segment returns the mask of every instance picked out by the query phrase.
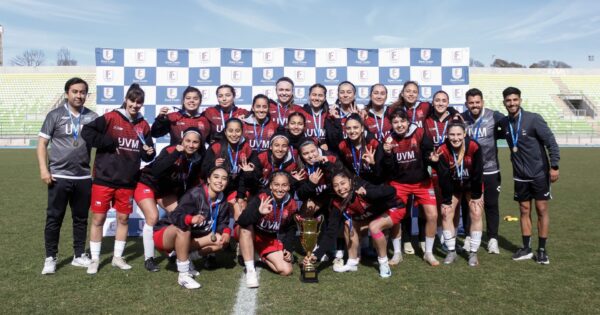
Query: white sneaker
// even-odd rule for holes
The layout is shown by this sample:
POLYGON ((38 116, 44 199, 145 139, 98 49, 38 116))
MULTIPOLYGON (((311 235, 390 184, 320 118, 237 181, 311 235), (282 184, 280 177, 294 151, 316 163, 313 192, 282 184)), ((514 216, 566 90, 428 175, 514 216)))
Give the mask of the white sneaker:
POLYGON ((391 277, 392 273, 389 264, 380 264, 379 269, 379 274, 381 278, 387 278, 391 277))
POLYGON ((471 238, 470 236, 466 236, 464 240, 463 247, 462 247, 464 251, 469 252, 470 252, 470 247, 471 243, 470 245, 471 238))
POLYGON ((81 257, 76 257, 74 256, 72 261, 71 264, 72 265, 78 267, 85 267, 87 268, 91 262, 91 260, 89 256, 85 253, 80 256, 81 257))
POLYGON ((195 265, 194 265, 193 261, 190 260, 189 266, 189 270, 188 273, 193 277, 199 276, 200 272, 195 269, 195 265))
POLYGON ((338 268, 335 264, 333 268, 334 271, 339 273, 348 272, 353 272, 357 271, 358 265, 354 265, 346 264, 339 267, 338 268))
POLYGON ((337 267, 338 269, 344 266, 344 262, 342 258, 335 258, 333 261, 333 268, 335 271, 337 267))
POLYGON ((493 254, 500 254, 499 250, 498 243, 497 239, 493 238, 491 238, 488 243, 488 253, 493 254))
POLYGON ((395 252, 392 257, 389 261, 389 265, 393 265, 391 266, 397 265, 401 262, 403 261, 403 257, 401 252, 395 252))
POLYGON ((256 270, 251 270, 253 271, 246 271, 246 283, 248 288, 257 288, 259 287, 258 276, 256 270))
POLYGON ((90 262, 90 263, 87 268, 87 274, 95 274, 98 272, 99 266, 99 260, 92 259, 90 262))
POLYGON ((201 287, 201 284, 194 280, 192 276, 188 273, 179 273, 178 280, 178 284, 183 287, 187 289, 197 289, 201 287))
POLYGON ((128 270, 132 268, 130 265, 128 265, 123 257, 117 257, 113 256, 112 262, 112 266, 116 267, 122 270, 128 270))
POLYGON ((405 242, 404 245, 404 253, 410 255, 414 254, 415 252, 411 242, 405 242))
POLYGON ((44 266, 42 271, 41 274, 44 275, 49 274, 53 274, 56 272, 56 268, 57 258, 53 257, 47 257, 44 262, 44 266))

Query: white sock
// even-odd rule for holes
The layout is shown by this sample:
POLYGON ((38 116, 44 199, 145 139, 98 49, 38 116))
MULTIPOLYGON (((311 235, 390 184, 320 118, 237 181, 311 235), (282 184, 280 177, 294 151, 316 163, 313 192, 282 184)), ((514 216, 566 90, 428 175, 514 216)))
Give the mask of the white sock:
POLYGON ((176 263, 178 272, 181 273, 187 273, 189 272, 190 260, 182 261, 177 260, 176 263))
POLYGON ((435 237, 426 237, 425 240, 425 253, 432 253, 434 242, 435 241, 435 237))
POLYGON ((380 265, 383 265, 388 264, 388 257, 386 256, 382 257, 378 257, 378 261, 380 265))
POLYGON ((359 261, 359 259, 358 258, 352 259, 350 258, 348 259, 346 264, 349 265, 354 266, 358 265, 359 261))
POLYGON ((91 258, 94 260, 99 260, 99 258, 101 250, 101 241, 98 242, 90 241, 90 248, 91 258))
POLYGON ((127 241, 121 241, 115 240, 114 245, 114 254, 112 254, 116 257, 122 257, 125 248, 126 242, 127 241))
POLYGON ((251 272, 255 271, 255 269, 254 260, 250 260, 248 261, 244 261, 244 262, 247 272, 251 272))
POLYGON ((337 250, 335 256, 335 258, 339 258, 342 259, 344 255, 344 254, 343 250, 337 250))
POLYGON ((445 238, 445 244, 449 251, 454 251, 455 249, 456 241, 456 237, 455 237, 453 232, 449 230, 443 230, 444 240, 445 238))
POLYGON ((480 247, 482 236, 482 231, 473 231, 470 233, 471 237, 470 243, 471 249, 470 247, 471 252, 477 252, 479 247, 480 247))
POLYGON ((154 249, 153 230, 153 226, 151 226, 145 223, 142 230, 144 253, 144 255, 146 260, 154 257, 154 249))
POLYGON ((392 239, 392 241, 393 249, 394 253, 401 253, 401 237, 397 238, 392 239))

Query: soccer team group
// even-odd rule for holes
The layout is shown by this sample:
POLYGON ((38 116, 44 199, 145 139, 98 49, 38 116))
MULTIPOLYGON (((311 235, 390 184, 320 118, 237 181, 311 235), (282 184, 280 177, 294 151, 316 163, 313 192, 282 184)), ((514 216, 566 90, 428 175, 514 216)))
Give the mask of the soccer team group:
POLYGON ((137 83, 130 86, 121 107, 100 116, 84 106, 89 84, 77 77, 65 82, 65 103, 49 112, 41 128, 37 150, 41 179, 49 187, 45 234, 46 257, 42 274, 55 274, 60 230, 68 204, 72 209, 74 248, 72 265, 87 268, 87 274, 96 274, 99 268, 103 226, 110 208, 116 209, 116 230, 112 266, 125 270, 132 268, 123 257, 128 230, 128 221, 135 201, 146 218, 142 233, 146 270, 159 271, 155 250, 175 261, 180 285, 191 290, 200 287, 193 261, 203 256, 205 264, 215 266, 215 253, 226 249, 234 239, 239 261, 244 264, 247 287, 259 287, 254 261, 255 255, 276 274, 291 275, 297 252, 303 264, 332 260, 334 272, 356 271, 366 247, 376 254, 381 278, 391 277, 390 266, 402 262, 402 253, 415 254, 411 241, 412 209, 418 209, 419 242, 424 261, 434 267, 441 264, 433 253, 436 234, 446 255, 441 263, 451 265, 464 253, 470 267, 479 265, 477 254, 483 238, 483 214, 486 218, 487 252, 498 255, 500 176, 496 140, 505 138, 511 151, 515 190, 514 199, 519 203, 523 246, 511 257, 515 260, 535 259, 539 264, 549 264, 546 246, 549 225, 548 206, 550 183, 559 180, 559 148, 551 131, 541 116, 521 108, 521 91, 511 86, 502 91, 507 115, 485 108, 482 92, 475 88, 466 91, 466 111, 461 114, 450 106, 447 92, 437 91, 431 102, 420 102, 418 82, 406 81, 398 99, 389 101, 386 86, 377 83, 370 88, 370 102, 365 105, 355 103, 356 87, 348 80, 339 84, 336 104, 328 104, 326 87, 318 83, 309 88, 309 103, 302 106, 293 103, 294 82, 285 76, 276 81, 276 101, 261 94, 254 96, 250 111, 235 106, 235 88, 225 84, 216 89, 218 104, 201 111, 202 93, 192 86, 183 91, 181 110, 173 111, 163 106, 151 127, 141 114, 145 93, 137 83), (309 257, 298 247, 296 217, 317 217, 323 220, 317 246, 309 257), (531 212, 534 199, 538 220, 538 249, 534 256, 531 244, 532 231, 531 212), (459 247, 456 237, 460 208, 467 237, 459 247), (170 135, 170 144, 157 154, 152 138, 170 135), (89 210, 92 214, 88 255, 85 250, 89 210), (94 167, 90 173, 91 147, 96 148, 94 167), (388 241, 394 255, 388 259, 388 241), (150 163, 140 169, 141 161, 150 163), (159 205, 166 214, 159 215, 159 205))

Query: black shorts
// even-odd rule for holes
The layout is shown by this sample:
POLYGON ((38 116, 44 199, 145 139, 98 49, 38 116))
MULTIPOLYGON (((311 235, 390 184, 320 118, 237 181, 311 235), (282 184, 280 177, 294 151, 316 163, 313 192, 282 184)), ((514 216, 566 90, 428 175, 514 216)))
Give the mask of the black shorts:
POLYGON ((515 201, 529 201, 533 199, 538 200, 547 200, 552 199, 550 187, 550 182, 548 177, 542 177, 527 181, 514 180, 514 191, 515 189, 514 198, 515 201))

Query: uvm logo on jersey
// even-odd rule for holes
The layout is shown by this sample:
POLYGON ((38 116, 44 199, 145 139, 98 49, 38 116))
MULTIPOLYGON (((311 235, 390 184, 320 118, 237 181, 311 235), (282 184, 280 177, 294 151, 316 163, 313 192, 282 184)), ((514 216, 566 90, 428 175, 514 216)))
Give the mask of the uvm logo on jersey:
POLYGON ((348 65, 351 66, 378 66, 378 54, 376 49, 348 49, 348 58, 349 56, 348 65))
POLYGON ((187 50, 165 49, 158 49, 157 53, 158 55, 158 66, 181 67, 187 67, 188 65, 189 54, 187 50))
POLYGON ((96 66, 123 66, 124 62, 124 49, 116 49, 96 48, 96 66))
POLYGON ((396 154, 396 158, 398 162, 403 163, 414 161, 416 160, 416 155, 415 151, 411 150, 412 151, 401 152, 397 152, 396 154))
POLYGON ((284 66, 293 66, 314 67, 315 65, 315 50, 307 49, 284 49, 284 66))
POLYGON ((119 147, 120 150, 131 151, 135 151, 139 150, 139 139, 135 138, 135 139, 126 138, 122 137, 118 137, 118 141, 119 147))
POLYGON ((250 49, 222 49, 221 56, 221 66, 251 66, 252 62, 252 53, 250 49))

